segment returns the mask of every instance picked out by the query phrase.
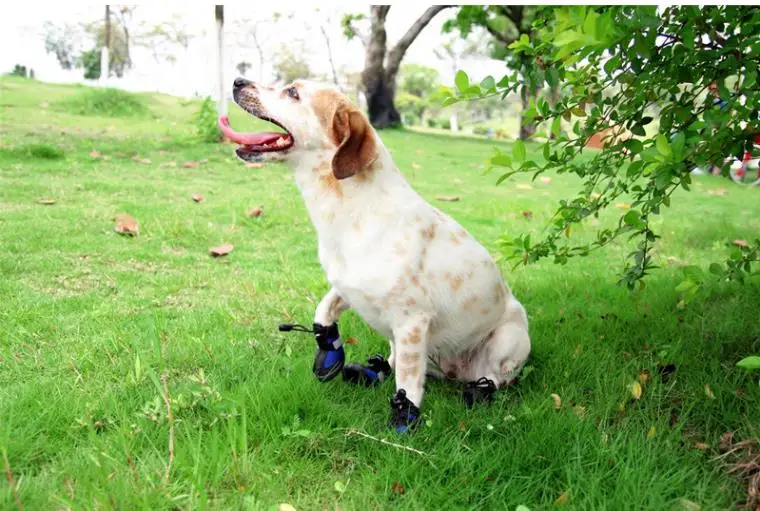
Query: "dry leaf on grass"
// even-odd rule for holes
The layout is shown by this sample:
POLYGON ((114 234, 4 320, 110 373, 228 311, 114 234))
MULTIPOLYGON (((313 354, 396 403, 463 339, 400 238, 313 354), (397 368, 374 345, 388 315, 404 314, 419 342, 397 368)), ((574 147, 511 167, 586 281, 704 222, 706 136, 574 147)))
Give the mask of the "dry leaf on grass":
POLYGON ((358 340, 354 337, 348 337, 346 340, 346 344, 353 345, 354 345, 358 344, 358 340))
POLYGON ((132 159, 141 164, 150 164, 151 162, 151 160, 147 158, 142 158, 136 157, 132 159))
POLYGON ((709 384, 705 384, 704 389, 705 389, 705 393, 709 399, 715 399, 715 396, 709 384))
POLYGON ((415 153, 418 155, 422 154, 423 152, 424 154, 424 149, 420 148, 419 148, 417 149, 416 149, 415 153))
POLYGON ((533 212, 531 211, 524 211, 523 210, 522 215, 525 219, 531 219, 533 216, 533 212))
POLYGON ((263 166, 263 164, 262 163, 254 162, 249 162, 251 163, 246 163, 246 168, 262 168, 263 166))
POLYGON ((234 248, 232 244, 224 244, 217 247, 210 249, 210 254, 214 257, 224 256, 232 252, 233 248, 234 248))
POLYGON ((562 505, 566 504, 569 498, 569 492, 565 491, 555 500, 554 504, 560 506, 558 505, 562 505))
POLYGON ((621 209, 630 209, 630 204, 624 203, 619 203, 615 205, 616 208, 621 209))
POLYGON ((520 183, 521 184, 517 184, 516 187, 517 189, 526 190, 532 190, 533 188, 530 184, 520 183))
POLYGON ((461 179, 456 178, 451 181, 455 184, 456 184, 460 185, 464 183, 463 182, 461 179))
POLYGON ((263 206, 258 206, 248 210, 247 215, 250 218, 260 217, 263 212, 263 206))
POLYGON ((708 195, 717 196, 726 196, 727 194, 727 189, 722 187, 719 188, 706 190, 708 195))
POLYGON ((640 399, 642 394, 642 389, 641 384, 637 381, 635 382, 634 382, 629 386, 632 397, 636 400, 640 399))
POLYGON ((694 445, 695 448, 701 451, 705 451, 709 449, 709 445, 703 442, 696 442, 694 445))
POLYGON ((554 402, 554 405, 555 409, 560 409, 562 403, 561 399, 559 395, 555 393, 552 393, 551 396, 554 402))
POLYGON ((96 150, 94 150, 89 153, 89 154, 91 158, 98 159, 102 157, 102 156, 100 152, 96 150))
POLYGON ((650 440, 655 436, 656 432, 656 428, 655 426, 651 426, 648 431, 646 436, 647 440, 650 440))
POLYGON ((203 195, 199 194, 193 194, 192 197, 193 201, 194 201, 197 203, 201 202, 205 200, 205 198, 203 195))
POLYGON ((199 166, 199 163, 195 161, 187 161, 183 163, 183 167, 186 168, 194 168, 199 166))
POLYGON ((415 162, 414 161, 411 165, 412 168, 415 169, 420 169, 421 167, 420 165, 415 162))
POLYGON ((121 234, 135 236, 139 234, 139 224, 134 218, 127 214, 120 214, 115 217, 115 232, 121 234))
POLYGON ((278 511, 297 511, 296 508, 291 505, 287 503, 282 503, 278 505, 278 511))
POLYGON ((601 198, 602 195, 598 193, 594 192, 596 193, 591 193, 590 196, 591 199, 594 200, 601 198))
POLYGON ((436 199, 440 201, 449 202, 455 202, 460 200, 460 196, 450 196, 438 195, 440 196, 436 196, 436 199))
POLYGON ((544 184, 549 184, 552 182, 552 178, 548 177, 541 177, 541 182, 544 184))
POLYGON ((173 161, 168 161, 170 162, 165 162, 160 165, 162 168, 171 167, 172 168, 177 167, 177 162, 173 161))
POLYGON ((394 482, 391 489, 393 493, 397 494, 402 495, 405 493, 405 488, 398 481, 394 481, 394 482))
POLYGON ((638 377, 639 383, 644 386, 647 382, 650 376, 650 372, 648 370, 644 370, 639 373, 638 377))
POLYGON ((42 198, 35 201, 39 204, 46 205, 53 205, 57 202, 56 201, 52 199, 42 198))
POLYGON ((748 242, 742 239, 737 239, 733 241, 733 243, 734 245, 740 247, 748 247, 748 242))

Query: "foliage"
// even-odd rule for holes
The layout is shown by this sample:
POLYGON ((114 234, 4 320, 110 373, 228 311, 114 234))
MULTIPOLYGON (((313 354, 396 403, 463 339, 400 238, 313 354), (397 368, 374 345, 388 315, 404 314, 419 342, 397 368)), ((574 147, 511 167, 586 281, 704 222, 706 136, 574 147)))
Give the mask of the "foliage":
POLYGON ((61 160, 65 157, 64 151, 58 146, 46 143, 32 143, 30 144, 25 144, 9 149, 3 150, 7 154, 11 154, 17 158, 28 159, 61 160))
POLYGON ((440 77, 438 71, 434 68, 419 64, 412 63, 402 65, 399 78, 400 89, 410 94, 420 98, 424 98, 434 93, 440 81, 440 77))
POLYGON ((15 64, 13 70, 6 74, 12 76, 18 76, 18 77, 34 79, 34 70, 32 69, 27 70, 26 66, 19 64, 15 64))
POLYGON ((273 67, 275 74, 275 79, 284 83, 289 83, 297 79, 307 79, 314 76, 309 63, 309 54, 302 42, 300 49, 293 50, 290 46, 282 45, 276 53, 273 67))
MULTIPOLYGON (((123 77, 125 72, 132 67, 130 52, 128 34, 120 24, 111 23, 109 54, 109 73, 119 78, 123 77)), ((92 77, 96 79, 100 78, 100 69, 101 49, 103 48, 105 40, 105 29, 103 21, 91 24, 86 27, 86 31, 95 39, 95 47, 82 53, 80 59, 81 65, 85 71, 85 78, 92 77), (97 60, 97 66, 93 65, 97 60)))
POLYGON ((77 26, 72 24, 57 25, 47 20, 43 25, 44 39, 44 44, 47 54, 54 53, 62 69, 69 70, 79 67, 79 56, 81 52, 81 32, 77 26))
POLYGON ((200 105, 199 109, 194 116, 193 120, 197 136, 203 141, 209 143, 214 143, 220 141, 222 136, 217 123, 218 116, 215 104, 211 97, 207 96, 200 105))
MULTIPOLYGON (((534 178, 547 171, 575 174, 584 180, 582 195, 561 201, 546 236, 535 243, 528 234, 502 240, 507 256, 526 264, 551 256, 561 265, 573 257, 584 256, 625 235, 638 240, 636 250, 630 253, 621 282, 631 289, 653 269, 652 250, 659 237, 652 229, 651 219, 671 205, 671 197, 678 189, 690 190, 692 168, 722 163, 725 157, 740 157, 757 133, 760 99, 757 76, 760 65, 760 10, 743 6, 669 7, 659 16, 656 7, 611 6, 539 9, 534 25, 535 37, 522 36, 509 47, 521 56, 536 63, 527 76, 530 87, 565 85, 570 92, 553 107, 542 97, 523 114, 530 120, 549 122, 557 138, 542 145, 543 160, 527 158, 524 143, 517 141, 511 155, 498 151, 490 161, 491 167, 507 169, 497 183, 519 173, 531 173, 534 178), (571 244, 572 226, 596 216, 626 196, 631 206, 622 214, 616 227, 599 229, 595 241, 589 244, 571 244), (606 138, 603 150, 582 158, 589 138, 601 132, 606 138), (708 89, 714 82, 725 106, 718 110, 708 89), (560 121, 574 122, 571 135, 560 132, 560 121), (605 95, 606 89, 619 86, 618 95, 605 95), (655 104, 659 110, 659 124, 650 113, 655 104)), ((458 72, 455 90, 444 88, 445 104, 494 96, 504 97, 522 85, 516 71, 497 80, 488 75, 480 84, 471 84, 466 73, 458 72)), ((760 240, 754 240, 754 246, 733 248, 727 263, 711 265, 711 273, 724 279, 741 281, 754 270, 760 240)))
POLYGON ((80 115, 91 116, 116 117, 138 117, 145 116, 151 112, 140 96, 120 89, 112 88, 87 88, 69 99, 62 104, 65 108, 80 115))

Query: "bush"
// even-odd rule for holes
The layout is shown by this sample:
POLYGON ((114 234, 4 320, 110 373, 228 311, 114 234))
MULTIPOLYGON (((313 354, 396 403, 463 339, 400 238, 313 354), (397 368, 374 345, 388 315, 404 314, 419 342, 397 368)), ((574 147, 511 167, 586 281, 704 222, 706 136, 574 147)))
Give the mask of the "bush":
POLYGON ((430 128, 436 128, 437 126, 437 121, 436 119, 431 117, 427 119, 427 126, 430 128))
POLYGON ((218 122, 217 112, 213 101, 210 97, 206 97, 201 104, 199 110, 194 116, 195 129, 198 136, 202 141, 210 143, 220 142, 221 138, 221 133, 218 127, 217 120, 218 122))
POLYGON ((47 144, 27 144, 9 149, 3 150, 1 154, 5 155, 6 154, 14 158, 29 159, 37 159, 58 160, 64 158, 64 151, 55 145, 47 144))
POLYGON ((489 127, 481 125, 477 125, 473 127, 473 133, 477 135, 486 135, 488 132, 489 127))
POLYGON ((439 127, 446 130, 450 130, 451 128, 451 124, 450 119, 446 118, 442 118, 444 119, 440 119, 438 123, 439 127))
POLYGON ((70 111, 81 115, 92 116, 121 117, 137 117, 147 115, 150 111, 138 95, 115 88, 92 88, 83 91, 64 103, 64 107, 70 111))

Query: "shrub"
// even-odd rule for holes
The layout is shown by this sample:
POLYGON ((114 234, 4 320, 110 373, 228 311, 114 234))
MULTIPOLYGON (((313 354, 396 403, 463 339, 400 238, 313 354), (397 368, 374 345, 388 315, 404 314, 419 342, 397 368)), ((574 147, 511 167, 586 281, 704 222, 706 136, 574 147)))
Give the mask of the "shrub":
POLYGON ((147 115, 150 111, 138 95, 115 88, 91 88, 83 91, 67 101, 62 105, 68 110, 79 115, 92 116, 119 117, 137 117, 147 115))
POLYGON ((213 101, 210 97, 206 97, 202 102, 198 111, 194 116, 193 120, 195 124, 195 129, 198 136, 203 142, 214 143, 221 140, 221 133, 218 127, 217 120, 217 112, 213 101))
POLYGON ((58 160, 64 158, 64 151, 55 145, 47 144, 26 144, 10 149, 6 149, 2 151, 3 156, 6 154, 14 158, 31 159, 37 159, 58 160))

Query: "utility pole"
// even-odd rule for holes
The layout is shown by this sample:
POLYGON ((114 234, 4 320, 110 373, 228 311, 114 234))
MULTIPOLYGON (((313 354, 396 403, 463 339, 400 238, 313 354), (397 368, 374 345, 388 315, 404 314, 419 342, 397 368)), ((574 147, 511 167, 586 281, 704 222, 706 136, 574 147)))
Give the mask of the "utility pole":
POLYGON ((110 19, 110 5, 106 5, 105 8, 104 43, 101 51, 100 74, 100 83, 105 86, 107 84, 109 76, 110 52, 111 28, 110 19))
POLYGON ((215 5, 215 14, 217 35, 218 63, 217 75, 218 81, 218 114, 221 116, 227 116, 227 102, 224 75, 224 54, 223 50, 224 46, 224 5, 215 5))

